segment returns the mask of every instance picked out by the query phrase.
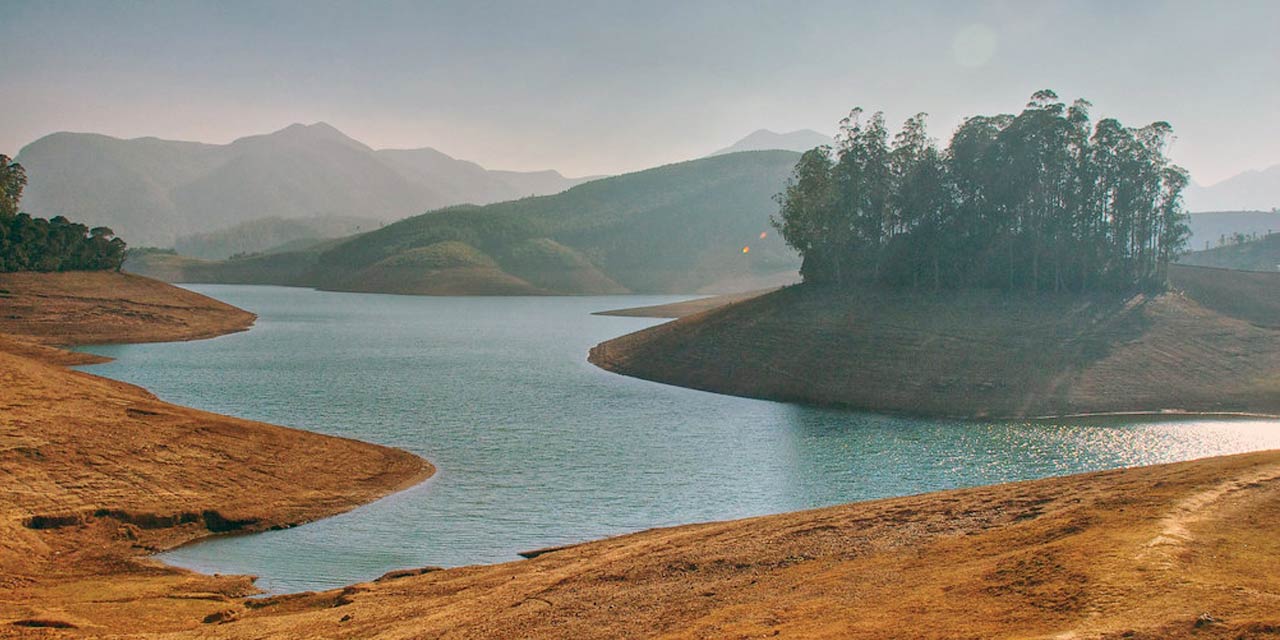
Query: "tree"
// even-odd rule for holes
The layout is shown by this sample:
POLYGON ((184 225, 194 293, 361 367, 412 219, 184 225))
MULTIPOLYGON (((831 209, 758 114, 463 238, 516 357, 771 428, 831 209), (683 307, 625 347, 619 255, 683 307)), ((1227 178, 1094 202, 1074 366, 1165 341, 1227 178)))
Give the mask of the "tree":
POLYGON ((840 224, 835 218, 835 206, 830 148, 823 146, 804 153, 796 165, 783 193, 775 197, 781 206, 780 214, 771 218, 772 225, 782 234, 785 241, 804 257, 801 269, 802 276, 809 281, 822 281, 833 275, 838 279, 839 270, 834 267, 833 255, 838 251, 845 235, 839 231, 840 224))
POLYGON ((27 183, 25 171, 21 165, 13 161, 7 156, 0 153, 0 220, 11 218, 19 212, 19 204, 23 190, 27 183))
POLYGON ((126 243, 106 227, 89 228, 82 224, 70 221, 64 216, 56 216, 50 219, 37 218, 19 211, 20 198, 26 182, 26 175, 21 166, 0 155, 0 272, 27 271, 120 270, 126 254, 126 243))

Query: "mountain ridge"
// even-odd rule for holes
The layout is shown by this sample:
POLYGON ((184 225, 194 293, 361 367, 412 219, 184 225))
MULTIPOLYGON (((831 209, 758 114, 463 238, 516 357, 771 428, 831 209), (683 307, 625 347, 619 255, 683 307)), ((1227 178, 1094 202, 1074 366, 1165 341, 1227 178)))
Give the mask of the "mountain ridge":
POLYGON ((771 228, 770 217, 777 209, 772 197, 782 189, 799 155, 779 150, 746 152, 681 162, 586 183, 554 195, 518 199, 482 206, 456 205, 398 221, 380 228, 299 251, 249 256, 217 263, 170 255, 139 255, 124 266, 127 270, 172 281, 301 285, 333 290, 431 295, 603 294, 634 292, 671 293, 724 292, 794 282, 800 259, 771 228))
POLYGON ((404 150, 376 150, 322 121, 309 124, 295 123, 273 132, 243 136, 225 144, 170 140, 150 136, 125 139, 97 133, 63 132, 51 133, 23 147, 15 159, 27 169, 29 179, 23 209, 41 216, 63 215, 110 227, 134 246, 172 246, 178 236, 217 231, 253 219, 331 216, 364 217, 386 222, 454 204, 485 204, 524 196, 556 193, 592 178, 568 178, 555 171, 516 172, 491 170, 429 147, 404 150), (432 157, 428 164, 397 161, 404 154, 432 157))
POLYGON ((1247 170, 1209 185, 1191 184, 1187 190, 1185 199, 1188 210, 1195 212, 1210 211, 1271 210, 1280 206, 1280 163, 1264 168, 1247 170))
POLYGON ((802 129, 784 133, 780 133, 767 129, 758 129, 727 147, 718 150, 711 153, 707 157, 745 151, 780 150, 803 152, 818 146, 830 145, 834 142, 832 137, 810 129, 802 129))

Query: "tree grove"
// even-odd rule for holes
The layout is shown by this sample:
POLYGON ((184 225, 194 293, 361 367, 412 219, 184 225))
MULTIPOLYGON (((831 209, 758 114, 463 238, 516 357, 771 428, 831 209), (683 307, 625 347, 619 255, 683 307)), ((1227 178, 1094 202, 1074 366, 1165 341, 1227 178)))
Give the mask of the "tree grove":
POLYGON ((106 227, 89 228, 85 225, 72 222, 63 216, 56 216, 51 219, 38 218, 19 212, 18 207, 26 180, 25 172, 20 164, 14 163, 6 155, 0 155, 0 272, 29 271, 119 270, 125 257, 126 243, 106 227))
POLYGON ((1161 289, 1167 281, 1167 266, 1185 246, 1188 232, 1181 194, 1190 179, 1186 171, 1170 163, 1164 153, 1173 129, 1164 121, 1132 129, 1111 118, 1091 122, 1087 100, 1064 105, 1053 91, 1037 91, 1019 115, 971 116, 958 128, 944 150, 926 135, 924 113, 909 118, 891 139, 880 112, 868 117, 858 108, 842 121, 834 149, 822 146, 803 154, 778 201, 781 207, 773 223, 803 258, 803 279, 840 285, 859 282, 918 288, 987 287, 1033 291, 1161 289))

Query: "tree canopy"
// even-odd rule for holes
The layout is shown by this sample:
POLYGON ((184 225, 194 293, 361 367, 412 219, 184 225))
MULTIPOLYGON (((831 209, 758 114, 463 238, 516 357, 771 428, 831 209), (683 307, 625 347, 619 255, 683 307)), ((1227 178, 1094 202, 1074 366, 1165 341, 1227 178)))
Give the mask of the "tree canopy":
POLYGON ((803 154, 778 200, 780 208, 773 221, 788 243, 802 255, 805 281, 834 283, 869 282, 894 286, 941 288, 982 287, 1029 290, 1158 289, 1166 285, 1168 263, 1182 251, 1189 233, 1181 193, 1190 180, 1185 170, 1170 163, 1164 153, 1173 129, 1164 121, 1133 129, 1109 118, 1091 122, 1089 101, 1077 100, 1068 107, 1051 90, 1037 91, 1019 115, 974 116, 958 127, 945 150, 927 136, 924 113, 910 117, 892 139, 880 112, 867 117, 859 107, 841 122, 835 148, 820 147, 803 154))
POLYGON ((23 189, 26 184, 26 175, 22 165, 12 162, 8 156, 0 155, 0 272, 29 271, 119 270, 125 257, 126 243, 106 227, 90 228, 83 224, 72 222, 63 216, 56 216, 50 219, 37 218, 18 211, 23 189))

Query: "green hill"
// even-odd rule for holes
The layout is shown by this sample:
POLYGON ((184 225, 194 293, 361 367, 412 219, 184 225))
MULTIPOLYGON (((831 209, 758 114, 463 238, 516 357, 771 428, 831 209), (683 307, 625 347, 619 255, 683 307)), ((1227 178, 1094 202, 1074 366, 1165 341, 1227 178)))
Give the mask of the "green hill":
POLYGON ((1228 244, 1202 251, 1190 253, 1180 258, 1179 263, 1191 265, 1241 270, 1274 272, 1280 270, 1280 233, 1270 233, 1261 238, 1236 244, 1228 244))
POLYGON ((288 219, 275 217, 250 220, 218 231, 180 236, 176 239, 175 248, 180 255, 210 260, 225 259, 235 255, 257 253, 272 253, 290 250, 302 250, 323 240, 342 237, 381 226, 378 221, 366 218, 335 216, 288 219))
MULTIPOLYGON (((258 268, 257 282, 269 284, 302 284, 336 290, 427 294, 585 294, 633 292, 698 292, 727 288, 748 289, 792 278, 800 261, 772 231, 768 219, 777 208, 772 196, 780 191, 799 155, 786 150, 731 154, 670 165, 586 183, 559 194, 481 206, 456 206, 412 217, 360 235, 301 252, 247 257, 215 265, 201 264, 177 276, 181 281, 231 281, 258 268)), ((164 277, 140 263, 129 267, 164 277)))
POLYGON ((1280 231, 1280 211, 1210 211, 1190 213, 1187 222, 1191 234, 1186 245, 1188 250, 1196 251, 1207 250, 1236 242, 1239 237, 1250 238, 1254 236, 1263 236, 1276 231, 1280 231))

